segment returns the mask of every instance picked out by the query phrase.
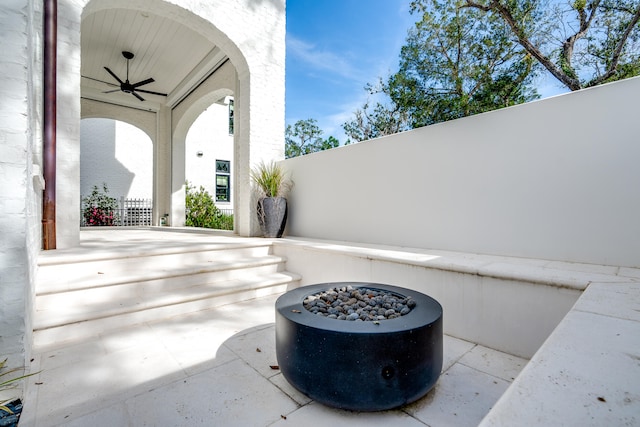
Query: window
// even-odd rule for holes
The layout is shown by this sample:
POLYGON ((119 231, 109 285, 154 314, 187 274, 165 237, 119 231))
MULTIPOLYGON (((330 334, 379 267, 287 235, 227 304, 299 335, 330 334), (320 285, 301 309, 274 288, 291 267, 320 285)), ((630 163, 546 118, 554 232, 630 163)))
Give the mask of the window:
POLYGON ((230 161, 224 160, 216 160, 216 201, 226 202, 230 202, 230 161))
POLYGON ((228 110, 229 108, 228 115, 228 122, 229 134, 232 135, 234 134, 234 101, 233 99, 229 99, 228 110))

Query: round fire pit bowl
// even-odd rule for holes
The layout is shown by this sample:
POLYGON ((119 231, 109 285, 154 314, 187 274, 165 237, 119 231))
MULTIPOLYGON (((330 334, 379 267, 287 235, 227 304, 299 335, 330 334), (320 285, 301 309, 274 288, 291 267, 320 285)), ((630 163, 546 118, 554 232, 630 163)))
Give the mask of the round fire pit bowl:
POLYGON ((435 299, 415 291, 391 285, 361 282, 338 282, 306 286, 292 290, 280 296, 276 302, 276 355, 281 372, 291 385, 314 400, 328 406, 357 411, 379 411, 395 408, 412 402, 424 396, 435 384, 442 370, 443 354, 442 308, 435 299), (397 318, 377 321, 355 321, 334 319, 314 314, 303 307, 304 298, 334 288, 349 287, 389 292, 404 297, 410 297, 416 303, 409 313, 397 318))

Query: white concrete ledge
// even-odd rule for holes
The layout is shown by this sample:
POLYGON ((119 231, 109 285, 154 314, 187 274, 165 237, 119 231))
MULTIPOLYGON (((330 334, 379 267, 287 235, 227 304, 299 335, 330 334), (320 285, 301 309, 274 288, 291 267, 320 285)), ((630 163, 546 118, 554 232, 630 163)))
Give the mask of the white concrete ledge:
POLYGON ((633 279, 626 283, 591 283, 572 309, 553 332, 483 421, 480 426, 511 426, 515 425, 542 426, 558 425, 607 426, 639 425, 640 418, 640 282, 633 279))
POLYGON ((339 253, 354 257, 411 265, 440 270, 508 280, 514 280, 582 291, 592 282, 625 282, 634 277, 640 278, 640 269, 618 267, 523 258, 498 256, 436 250, 432 250, 343 242, 289 238, 273 241, 277 245, 291 245, 303 250, 339 253))

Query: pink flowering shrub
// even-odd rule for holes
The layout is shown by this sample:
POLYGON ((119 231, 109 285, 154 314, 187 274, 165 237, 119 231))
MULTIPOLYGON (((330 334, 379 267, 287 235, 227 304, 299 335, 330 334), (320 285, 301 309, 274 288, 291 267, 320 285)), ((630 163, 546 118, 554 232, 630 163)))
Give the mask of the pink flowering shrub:
POLYGON ((82 199, 82 204, 84 224, 86 226, 113 226, 117 224, 117 216, 118 204, 117 199, 107 195, 108 191, 106 183, 103 183, 103 192, 99 191, 97 186, 94 185, 91 195, 88 196, 82 199))

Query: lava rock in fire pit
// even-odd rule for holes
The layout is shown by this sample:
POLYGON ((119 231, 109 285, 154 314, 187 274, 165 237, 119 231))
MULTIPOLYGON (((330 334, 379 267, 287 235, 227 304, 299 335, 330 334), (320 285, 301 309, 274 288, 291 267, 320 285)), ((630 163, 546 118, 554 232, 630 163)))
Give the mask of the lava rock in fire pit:
POLYGON ((356 288, 349 285, 341 287, 334 287, 316 294, 307 296, 303 302, 304 308, 314 314, 338 320, 363 321, 378 321, 392 319, 408 314, 415 305, 415 301, 411 297, 407 297, 384 290, 365 288, 356 288))

